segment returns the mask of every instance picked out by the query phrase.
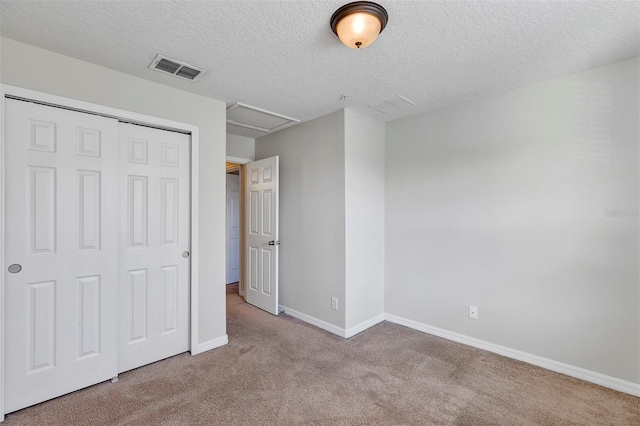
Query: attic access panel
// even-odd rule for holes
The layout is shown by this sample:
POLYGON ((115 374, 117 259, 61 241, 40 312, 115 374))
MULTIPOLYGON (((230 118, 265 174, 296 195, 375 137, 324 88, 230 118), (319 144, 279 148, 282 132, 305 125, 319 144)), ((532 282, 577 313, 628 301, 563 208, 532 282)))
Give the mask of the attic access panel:
POLYGON ((300 120, 241 103, 237 103, 227 108, 227 123, 238 126, 260 131, 265 133, 269 133, 300 122, 300 120))
POLYGON ((415 106, 417 105, 408 99, 402 96, 395 96, 397 97, 390 98, 383 101, 368 105, 371 108, 375 110, 385 114, 394 112, 415 106))

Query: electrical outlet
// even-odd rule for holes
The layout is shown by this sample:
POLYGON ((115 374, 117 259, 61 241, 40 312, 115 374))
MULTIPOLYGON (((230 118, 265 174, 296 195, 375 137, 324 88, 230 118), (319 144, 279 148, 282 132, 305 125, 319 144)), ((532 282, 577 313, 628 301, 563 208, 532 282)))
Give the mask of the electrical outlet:
POLYGON ((331 300, 331 308, 335 310, 338 310, 338 299, 336 297, 332 297, 331 300))
POLYGON ((473 319, 478 319, 478 308, 475 306, 470 305, 469 308, 469 317, 473 319))

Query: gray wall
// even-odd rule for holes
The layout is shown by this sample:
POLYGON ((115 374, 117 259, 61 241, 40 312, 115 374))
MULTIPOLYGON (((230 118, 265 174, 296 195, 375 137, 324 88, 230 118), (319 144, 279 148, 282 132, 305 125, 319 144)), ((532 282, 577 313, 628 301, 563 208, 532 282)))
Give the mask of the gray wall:
POLYGON ((289 308, 345 329, 356 326, 384 313, 384 123, 350 110, 341 110, 323 117, 256 139, 256 158, 260 159, 276 155, 280 155, 280 233, 282 242, 280 256, 280 303, 289 308), (331 297, 339 297, 338 311, 331 309, 331 297))
POLYGON ((346 245, 346 281, 345 285, 346 297, 345 309, 347 330, 384 313, 384 186, 385 124, 346 108, 345 113, 345 187, 346 227, 345 231, 346 245))
POLYGON ((255 159, 255 139, 243 136, 235 135, 231 134, 227 134, 226 145, 226 155, 239 158, 250 159, 252 160, 255 159))
POLYGON ((345 226, 344 115, 343 110, 256 139, 256 160, 280 155, 280 249, 279 267, 280 304, 292 309, 342 328, 346 326, 343 306, 345 298, 345 226), (339 297, 340 309, 336 311, 331 309, 331 297, 339 297))
MULTIPOLYGON (((381 253, 359 239, 375 240, 384 234, 385 312, 640 384, 640 314, 638 216, 606 216, 605 210, 636 210, 639 203, 638 58, 511 91, 387 124, 385 152, 356 136, 380 125, 344 110, 258 139, 255 158, 281 155, 281 304, 340 327, 351 327, 379 310, 374 273, 360 278, 354 271, 368 272, 364 259, 377 259, 381 253), (382 211, 372 198, 358 199, 362 187, 375 197, 383 175, 386 189, 382 211), (361 224, 356 220, 370 212, 384 216, 385 225, 374 229, 379 216, 361 224), (480 320, 468 319, 468 304, 478 305, 480 320), (341 299, 340 311, 329 309, 332 295, 341 299), (384 172, 378 174, 380 155, 385 155, 384 172)), ((200 342, 225 335, 224 177, 226 104, 2 38, 1 83, 197 125, 200 129, 200 342)))
POLYGON ((225 172, 226 104, 222 102, 172 88, 8 39, 1 38, 2 60, 0 74, 2 83, 102 105, 199 126, 200 135, 199 216, 200 221, 199 234, 200 247, 199 286, 199 339, 201 343, 224 336, 226 332, 225 302, 225 172))
POLYGON ((639 67, 637 58, 389 123, 386 140, 386 312, 429 325, 456 332, 640 384, 639 233, 637 212, 639 193, 639 67), (472 320, 467 316, 470 303, 479 307, 479 320, 472 320), (631 210, 631 216, 610 217, 605 210, 631 210))

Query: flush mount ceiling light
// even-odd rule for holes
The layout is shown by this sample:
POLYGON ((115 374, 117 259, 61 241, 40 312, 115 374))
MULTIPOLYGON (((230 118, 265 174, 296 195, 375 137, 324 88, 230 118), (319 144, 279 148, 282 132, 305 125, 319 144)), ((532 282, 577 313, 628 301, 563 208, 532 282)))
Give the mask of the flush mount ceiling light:
POLYGON ((347 4, 338 9, 332 16, 330 22, 333 32, 338 36, 342 43, 351 48, 363 48, 373 43, 386 26, 388 19, 387 11, 381 6, 375 3, 366 1, 359 1, 347 4))

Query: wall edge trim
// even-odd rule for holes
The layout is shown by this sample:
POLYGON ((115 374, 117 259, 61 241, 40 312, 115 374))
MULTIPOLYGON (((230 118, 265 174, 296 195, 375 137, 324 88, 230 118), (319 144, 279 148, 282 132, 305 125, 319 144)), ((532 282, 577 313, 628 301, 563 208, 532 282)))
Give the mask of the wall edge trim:
POLYGON ((191 351, 191 355, 196 355, 219 347, 227 345, 229 342, 228 335, 226 334, 224 335, 207 341, 199 344, 196 351, 191 351))
POLYGON ((380 314, 375 316, 356 325, 345 330, 345 337, 350 338, 374 326, 375 325, 384 321, 386 316, 383 312, 380 314))
POLYGON ((317 327, 333 334, 337 335, 341 337, 346 337, 346 330, 343 328, 334 325, 327 322, 314 317, 295 310, 279 304, 279 310, 290 316, 317 327))
POLYGON ((540 367, 575 378, 638 397, 640 397, 640 384, 638 384, 579 367, 557 361, 496 344, 415 321, 391 314, 385 313, 386 321, 404 326, 415 330, 484 350, 540 367))

